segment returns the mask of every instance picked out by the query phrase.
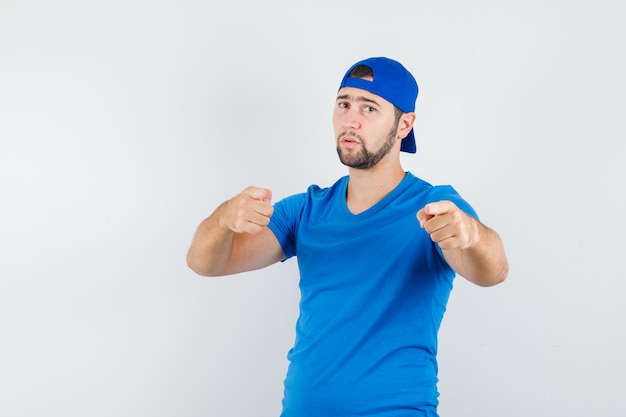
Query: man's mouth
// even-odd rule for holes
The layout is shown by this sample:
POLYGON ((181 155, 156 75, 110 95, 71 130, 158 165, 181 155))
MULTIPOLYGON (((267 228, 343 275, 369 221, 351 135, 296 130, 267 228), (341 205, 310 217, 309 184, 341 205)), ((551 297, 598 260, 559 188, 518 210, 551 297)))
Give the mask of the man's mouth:
POLYGON ((356 137, 352 135, 348 134, 342 136, 340 142, 345 145, 349 146, 356 145, 360 143, 360 140, 356 137))

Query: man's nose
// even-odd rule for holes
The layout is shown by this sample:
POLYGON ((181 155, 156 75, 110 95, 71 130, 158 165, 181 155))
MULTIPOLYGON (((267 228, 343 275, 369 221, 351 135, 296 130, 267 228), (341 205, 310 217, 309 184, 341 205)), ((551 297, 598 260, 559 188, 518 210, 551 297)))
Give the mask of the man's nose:
POLYGON ((360 128, 361 124, 361 116, 358 110, 354 108, 351 108, 345 113, 343 118, 342 123, 344 127, 352 129, 356 129, 360 128))

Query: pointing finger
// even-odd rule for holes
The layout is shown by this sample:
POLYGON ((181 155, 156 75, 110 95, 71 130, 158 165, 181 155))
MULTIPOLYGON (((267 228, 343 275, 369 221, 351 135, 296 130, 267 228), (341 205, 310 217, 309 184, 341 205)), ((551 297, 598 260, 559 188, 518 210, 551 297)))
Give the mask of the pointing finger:
POLYGON ((271 203, 272 194, 270 190, 262 188, 253 188, 249 195, 254 199, 262 201, 266 203, 271 203))
POLYGON ((426 213, 424 207, 417 212, 416 216, 420 225, 420 227, 424 228, 424 223, 433 217, 431 216, 426 213))
POLYGON ((435 216, 447 213, 450 209, 450 201, 439 201, 437 202, 432 202, 427 204, 424 208, 425 213, 430 215, 435 216))
POLYGON ((261 189, 260 194, 260 200, 266 203, 271 203, 272 194, 270 190, 265 189, 261 189))

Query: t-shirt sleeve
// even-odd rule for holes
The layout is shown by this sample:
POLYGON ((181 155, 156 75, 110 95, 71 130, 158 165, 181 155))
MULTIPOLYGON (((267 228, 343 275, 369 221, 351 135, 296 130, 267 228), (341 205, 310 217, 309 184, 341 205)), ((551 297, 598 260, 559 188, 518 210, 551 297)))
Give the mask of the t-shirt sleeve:
POLYGON ((297 229, 300 221, 303 208, 306 198, 306 194, 296 194, 278 201, 274 206, 274 212, 270 219, 269 228, 275 235, 281 246, 285 255, 285 260, 290 258, 296 255, 297 243, 297 229))
POLYGON ((431 194, 428 199, 428 202, 434 202, 438 201, 447 200, 451 201, 458 207, 466 213, 474 218, 479 219, 478 215, 474 209, 467 201, 463 199, 460 195, 452 186, 448 185, 443 185, 441 186, 436 186, 431 190, 431 194))

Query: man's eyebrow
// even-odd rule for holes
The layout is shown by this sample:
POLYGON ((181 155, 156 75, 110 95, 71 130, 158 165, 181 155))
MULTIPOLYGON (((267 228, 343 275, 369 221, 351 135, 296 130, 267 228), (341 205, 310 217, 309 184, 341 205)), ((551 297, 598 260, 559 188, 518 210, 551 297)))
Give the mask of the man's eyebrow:
POLYGON ((380 106, 380 105, 377 101, 367 98, 363 96, 354 96, 346 94, 344 95, 339 95, 336 100, 342 100, 355 101, 369 103, 376 104, 374 105, 380 106))

